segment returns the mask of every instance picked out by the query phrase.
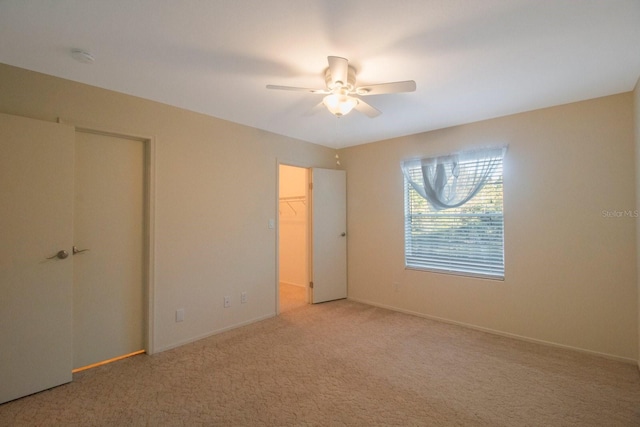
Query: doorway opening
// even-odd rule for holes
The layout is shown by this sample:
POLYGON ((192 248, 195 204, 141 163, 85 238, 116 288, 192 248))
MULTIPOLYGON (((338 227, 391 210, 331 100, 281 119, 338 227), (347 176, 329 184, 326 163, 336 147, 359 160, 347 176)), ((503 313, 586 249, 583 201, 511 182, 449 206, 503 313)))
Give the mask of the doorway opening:
POLYGON ((279 164, 279 225, 278 229, 279 237, 279 270, 278 287, 279 313, 289 311, 304 306, 309 303, 309 233, 310 228, 308 195, 309 183, 309 170, 305 168, 279 164))

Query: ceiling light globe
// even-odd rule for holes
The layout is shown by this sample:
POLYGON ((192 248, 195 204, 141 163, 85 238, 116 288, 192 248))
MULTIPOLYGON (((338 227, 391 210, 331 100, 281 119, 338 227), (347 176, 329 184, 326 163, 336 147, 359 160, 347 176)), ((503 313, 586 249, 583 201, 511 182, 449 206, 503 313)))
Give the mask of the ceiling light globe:
POLYGON ((331 113, 338 117, 348 114, 358 103, 357 99, 346 95, 340 94, 330 94, 323 99, 323 103, 331 113))

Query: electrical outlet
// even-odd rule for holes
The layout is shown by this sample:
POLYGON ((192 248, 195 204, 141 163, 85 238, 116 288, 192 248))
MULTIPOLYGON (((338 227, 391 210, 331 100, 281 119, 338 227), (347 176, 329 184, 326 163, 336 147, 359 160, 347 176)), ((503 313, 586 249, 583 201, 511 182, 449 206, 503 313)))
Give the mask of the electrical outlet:
POLYGON ((242 292, 241 295, 241 303, 247 303, 247 294, 246 292, 242 292))
POLYGON ((175 320, 176 322, 180 322, 184 321, 184 309, 182 308, 176 310, 176 315, 175 320))
POLYGON ((227 308, 231 307, 231 297, 229 296, 225 296, 224 299, 224 307, 227 308))

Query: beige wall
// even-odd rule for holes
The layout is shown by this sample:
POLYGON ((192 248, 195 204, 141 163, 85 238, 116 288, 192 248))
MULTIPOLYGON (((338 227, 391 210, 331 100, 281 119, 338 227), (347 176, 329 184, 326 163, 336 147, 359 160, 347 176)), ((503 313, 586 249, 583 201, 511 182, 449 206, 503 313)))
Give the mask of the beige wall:
POLYGON ((308 169, 284 165, 280 165, 279 196, 283 198, 297 197, 304 200, 281 200, 279 207, 279 268, 280 282, 307 288, 308 278, 308 235, 307 231, 308 215, 306 197, 308 185, 308 169))
POLYGON ((0 112, 51 121, 61 117, 67 121, 121 132, 154 137, 156 142, 155 221, 155 299, 154 326, 155 350, 165 349, 238 325, 274 315, 276 303, 276 230, 267 228, 269 219, 275 220, 278 210, 276 196, 277 162, 333 168, 335 151, 322 147, 165 105, 0 64, 0 112), (185 322, 175 323, 176 308, 185 308, 185 322), (232 295, 232 308, 223 309, 224 295, 232 295), (241 291, 248 292, 248 303, 240 304, 241 291))
POLYGON ((348 174, 349 298, 489 330, 636 361, 638 352, 638 325, 636 277, 635 220, 632 215, 606 217, 603 212, 635 211, 633 96, 627 93, 619 95, 525 113, 341 150, 339 155, 348 174), (469 148, 509 144, 504 166, 505 281, 496 281, 404 269, 403 238, 403 179, 399 165, 405 159, 443 154, 469 148))

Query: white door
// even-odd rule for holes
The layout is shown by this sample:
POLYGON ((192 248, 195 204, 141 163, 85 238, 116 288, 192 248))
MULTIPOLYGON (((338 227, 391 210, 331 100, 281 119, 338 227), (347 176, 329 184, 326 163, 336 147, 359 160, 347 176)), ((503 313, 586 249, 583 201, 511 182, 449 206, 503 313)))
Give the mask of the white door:
POLYGON ((139 351, 144 348, 144 278, 145 156, 145 141, 111 135, 77 131, 76 137, 75 209, 74 214, 74 244, 79 252, 74 255, 74 295, 73 318, 74 368, 82 367, 139 351))
POLYGON ((1 238, 0 253, 0 403, 11 400, 71 381, 72 359, 72 291, 73 259, 70 254, 72 248, 74 164, 74 128, 54 123, 0 114, 0 234, 1 238), (68 257, 54 257, 60 251, 67 251, 68 257))
POLYGON ((311 222, 312 258, 312 302, 317 303, 346 298, 347 293, 346 216, 346 171, 338 170, 311 168, 311 204, 312 218, 311 222))

